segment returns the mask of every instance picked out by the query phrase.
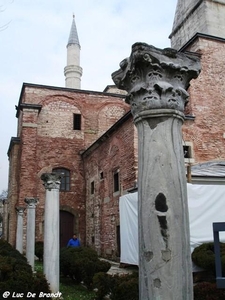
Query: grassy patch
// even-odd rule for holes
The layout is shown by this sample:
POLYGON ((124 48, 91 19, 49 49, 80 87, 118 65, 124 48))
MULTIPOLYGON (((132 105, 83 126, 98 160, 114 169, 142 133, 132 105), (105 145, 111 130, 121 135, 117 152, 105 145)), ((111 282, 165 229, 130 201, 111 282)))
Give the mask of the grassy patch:
POLYGON ((41 262, 37 260, 36 259, 34 268, 36 272, 38 271, 39 272, 43 272, 43 262, 41 262))
POLYGON ((93 300, 95 295, 95 293, 91 291, 89 291, 84 287, 81 285, 75 285, 73 282, 72 283, 70 278, 65 278, 61 277, 60 282, 60 292, 62 292, 63 299, 66 300, 93 300))
MULTIPOLYGON (((59 290, 62 294, 64 300, 94 300, 95 295, 96 294, 92 291, 87 290, 84 286, 73 283, 70 278, 60 277, 60 288, 59 290)), ((43 270, 43 266, 42 262, 36 261, 35 264, 35 271, 38 271, 42 272, 43 270)))

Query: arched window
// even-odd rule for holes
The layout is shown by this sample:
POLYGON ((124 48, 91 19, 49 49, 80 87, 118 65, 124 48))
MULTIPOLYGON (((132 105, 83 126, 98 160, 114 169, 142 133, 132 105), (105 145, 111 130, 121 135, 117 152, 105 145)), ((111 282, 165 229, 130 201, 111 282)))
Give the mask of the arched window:
POLYGON ((70 171, 68 169, 62 168, 55 168, 52 170, 54 173, 58 173, 62 175, 60 189, 60 191, 70 191, 70 171))

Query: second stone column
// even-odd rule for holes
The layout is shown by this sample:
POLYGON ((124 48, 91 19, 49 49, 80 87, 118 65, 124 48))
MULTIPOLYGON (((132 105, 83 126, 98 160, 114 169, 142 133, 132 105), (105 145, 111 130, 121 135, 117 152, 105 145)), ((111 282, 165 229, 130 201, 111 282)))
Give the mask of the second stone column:
POLYGON ((38 200, 35 198, 25 198, 25 200, 24 200, 27 205, 27 226, 26 245, 26 257, 33 270, 34 270, 34 266, 35 246, 35 211, 38 200))
POLYGON ((45 209, 44 222, 44 273, 48 282, 49 282, 51 291, 54 292, 59 292, 59 192, 61 175, 54 173, 44 173, 41 177, 42 181, 43 180, 46 191, 45 209))

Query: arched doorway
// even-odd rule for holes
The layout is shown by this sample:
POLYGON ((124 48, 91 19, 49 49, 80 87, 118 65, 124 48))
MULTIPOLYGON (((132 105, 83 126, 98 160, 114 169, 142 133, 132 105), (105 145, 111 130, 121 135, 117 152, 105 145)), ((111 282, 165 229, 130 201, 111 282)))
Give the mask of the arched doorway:
POLYGON ((66 247, 67 244, 69 239, 72 238, 74 231, 73 233, 74 227, 74 215, 67 211, 60 210, 60 248, 65 247, 66 247))

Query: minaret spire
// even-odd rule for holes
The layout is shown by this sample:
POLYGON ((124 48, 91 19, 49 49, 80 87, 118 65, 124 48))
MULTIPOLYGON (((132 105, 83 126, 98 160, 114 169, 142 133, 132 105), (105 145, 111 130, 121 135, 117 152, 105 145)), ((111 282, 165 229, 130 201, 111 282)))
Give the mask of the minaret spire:
POLYGON ((80 89, 81 83, 82 69, 80 66, 80 49, 81 49, 80 45, 76 26, 75 21, 75 16, 73 13, 73 18, 69 37, 67 45, 67 65, 64 69, 65 81, 66 87, 71 88, 80 89))
POLYGON ((177 0, 177 4, 172 31, 169 37, 171 40, 171 47, 178 50, 182 47, 198 33, 205 35, 213 36, 221 38, 225 38, 225 0, 218 0, 214 1, 210 0, 177 0))

